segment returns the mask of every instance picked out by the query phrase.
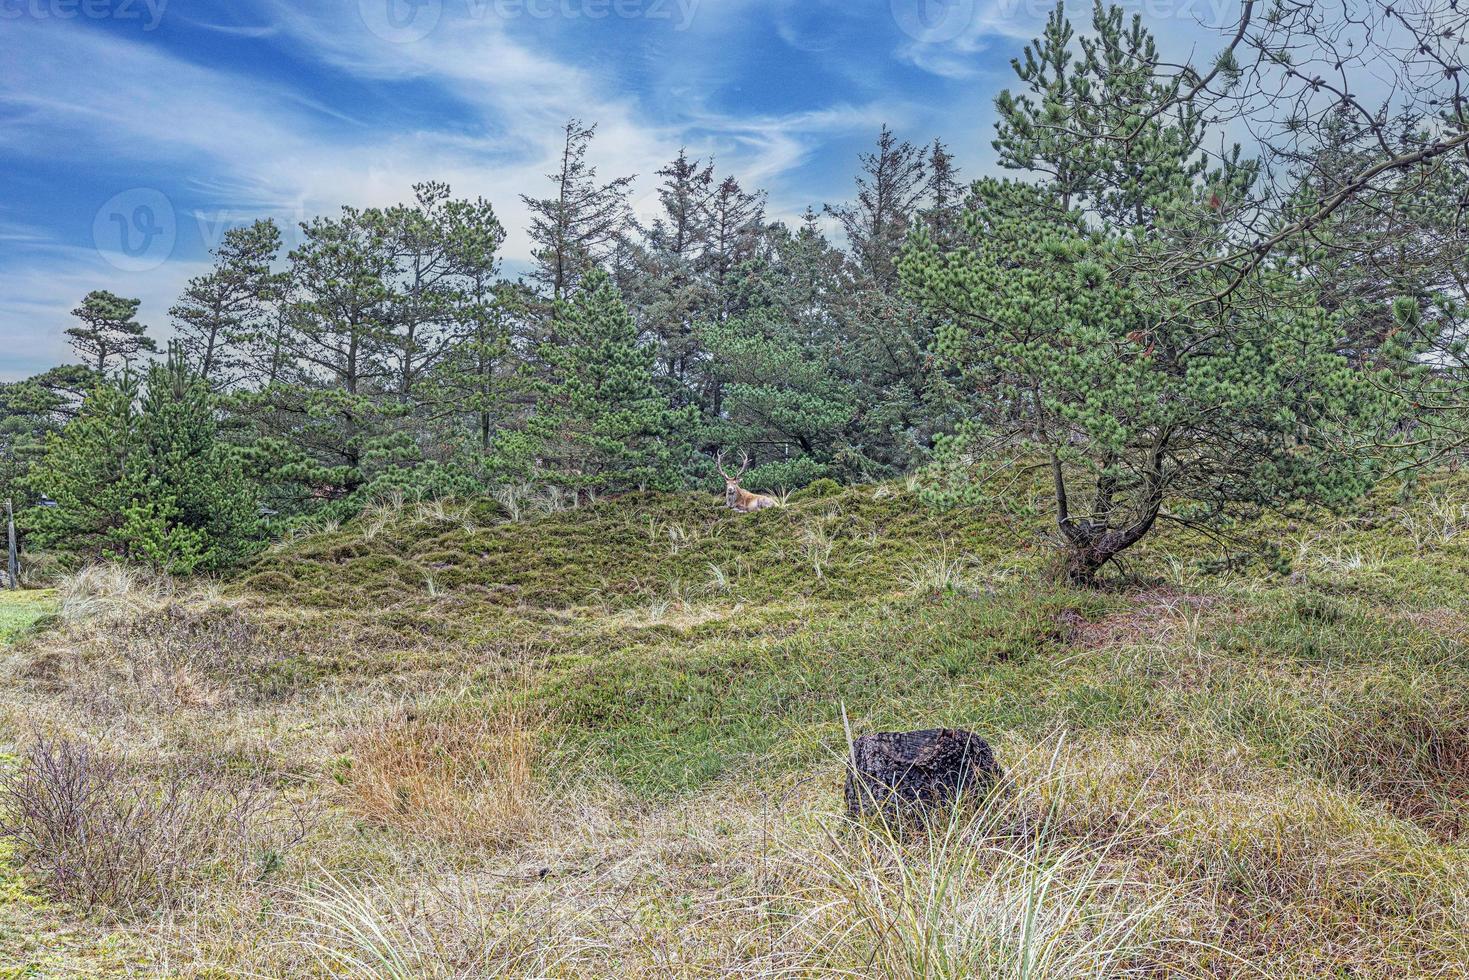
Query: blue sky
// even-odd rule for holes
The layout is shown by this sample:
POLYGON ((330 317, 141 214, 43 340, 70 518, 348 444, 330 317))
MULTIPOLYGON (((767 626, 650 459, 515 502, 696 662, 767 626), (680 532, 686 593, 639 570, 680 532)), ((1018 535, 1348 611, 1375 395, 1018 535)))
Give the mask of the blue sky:
MULTIPOLYGON (((185 281, 207 268, 209 250, 229 226, 270 215, 287 227, 345 203, 366 206, 404 201, 416 180, 446 179, 458 194, 486 196, 512 233, 505 250, 507 271, 517 271, 529 252, 520 192, 543 193, 561 124, 572 115, 600 125, 592 156, 604 176, 638 173, 635 207, 646 214, 653 200, 654 172, 682 147, 770 194, 772 212, 783 217, 848 194, 856 159, 884 122, 913 143, 944 137, 971 178, 991 169, 992 98, 1013 79, 1009 63, 1044 20, 1046 0, 0 0, 0 364, 0 380, 19 378, 69 358, 63 334, 70 310, 89 289, 104 288, 143 299, 141 317, 159 338, 167 335, 167 308, 185 281)), ((1219 35, 1204 25, 1223 22, 1238 6, 1229 0, 1139 0, 1145 18, 1175 48, 1214 49, 1219 35)))

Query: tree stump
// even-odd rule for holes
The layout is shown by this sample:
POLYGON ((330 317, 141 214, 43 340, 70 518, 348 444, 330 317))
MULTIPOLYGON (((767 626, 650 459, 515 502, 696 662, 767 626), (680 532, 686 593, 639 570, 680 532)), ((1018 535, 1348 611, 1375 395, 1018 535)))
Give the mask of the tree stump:
POLYGON ((1003 775, 987 741, 970 732, 956 729, 935 729, 919 731, 875 733, 858 737, 853 746, 844 792, 848 812, 854 817, 867 813, 928 812, 949 806, 966 793, 982 794, 1003 775))

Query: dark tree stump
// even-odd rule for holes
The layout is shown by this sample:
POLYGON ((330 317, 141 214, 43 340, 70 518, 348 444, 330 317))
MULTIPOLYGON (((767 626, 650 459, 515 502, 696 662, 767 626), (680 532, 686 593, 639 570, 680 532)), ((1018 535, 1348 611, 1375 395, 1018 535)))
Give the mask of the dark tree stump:
POLYGON ((892 732, 864 735, 854 742, 845 785, 845 799, 849 813, 855 817, 866 813, 907 811, 921 813, 947 807, 967 793, 982 794, 1003 775, 987 742, 971 732, 955 729, 936 729, 901 733, 892 732))

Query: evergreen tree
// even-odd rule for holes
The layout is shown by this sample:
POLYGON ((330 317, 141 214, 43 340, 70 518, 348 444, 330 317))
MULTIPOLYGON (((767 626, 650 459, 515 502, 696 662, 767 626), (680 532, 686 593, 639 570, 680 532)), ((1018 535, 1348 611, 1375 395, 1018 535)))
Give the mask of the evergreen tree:
POLYGON ((948 248, 956 243, 962 218, 965 190, 959 176, 959 170, 947 148, 940 140, 935 139, 929 150, 925 191, 926 206, 920 214, 931 239, 942 248, 948 248))
POLYGON ((165 362, 150 365, 136 429, 141 456, 137 461, 139 490, 133 493, 121 530, 128 555, 177 573, 225 568, 245 558, 258 544, 260 536, 257 499, 231 449, 219 440, 215 412, 207 381, 191 368, 181 349, 172 348, 165 362))
POLYGON ((550 372, 539 388, 537 408, 528 430, 537 443, 547 478, 581 492, 614 492, 638 488, 672 489, 680 483, 680 467, 688 455, 688 436, 698 417, 694 409, 673 410, 659 391, 653 375, 654 351, 639 342, 636 326, 607 273, 596 268, 587 274, 574 297, 557 305, 557 334, 565 340, 561 345, 545 345, 542 356, 550 372))
POLYGON ((467 290, 457 315, 461 333, 434 370, 426 395, 434 414, 467 423, 476 450, 483 456, 491 451, 496 435, 508 425, 515 400, 521 391, 518 375, 520 360, 514 347, 515 328, 533 304, 523 288, 514 283, 485 281, 467 290))
POLYGON ((136 321, 140 300, 123 298, 104 290, 89 292, 72 314, 82 323, 65 331, 79 357, 100 376, 107 374, 113 360, 120 359, 125 367, 145 352, 156 352, 157 348, 153 340, 146 336, 146 327, 136 321))
POLYGON ((796 486, 825 473, 854 446, 851 436, 859 410, 855 393, 844 377, 842 360, 852 352, 845 340, 844 299, 852 293, 843 255, 829 243, 818 227, 816 214, 808 210, 797 233, 779 224, 770 230, 765 255, 741 268, 738 312, 725 321, 706 324, 703 333, 722 392, 722 415, 711 423, 710 443, 748 449, 756 463, 769 467, 779 460, 780 470, 753 471, 752 476, 766 485, 796 486))
POLYGON ((697 404, 700 395, 703 354, 696 335, 696 324, 708 315, 712 297, 708 280, 701 272, 700 263, 709 240, 709 204, 714 192, 713 167, 681 154, 657 173, 664 178, 658 192, 661 210, 639 244, 630 244, 623 251, 617 268, 621 291, 635 314, 642 333, 652 338, 657 347, 657 371, 672 399, 679 404, 697 404))
POLYGON ((826 208, 841 224, 846 234, 854 263, 873 284, 885 290, 895 284, 898 257, 925 189, 924 161, 920 150, 907 142, 899 143, 895 135, 884 125, 879 136, 876 152, 861 155, 862 174, 856 178, 858 193, 856 203, 826 208))
POLYGON ((746 192, 732 175, 721 181, 709 200, 707 246, 703 264, 707 271, 719 304, 718 314, 722 319, 731 313, 731 291, 730 274, 738 265, 754 257, 764 230, 765 194, 746 192))
POLYGON ((945 252, 925 232, 905 257, 902 273, 910 295, 941 323, 936 348, 971 393, 959 437, 944 445, 949 481, 936 491, 943 500, 983 492, 984 476, 1038 457, 1050 470, 1055 518, 1072 580, 1090 583, 1104 565, 1148 535, 1160 520, 1216 532, 1240 511, 1300 498, 1340 503, 1365 489, 1372 461, 1345 448, 1344 434, 1389 410, 1393 401, 1339 356, 1340 319, 1320 309, 1314 288, 1276 270, 1258 269, 1247 292, 1221 289, 1227 269, 1187 266, 1163 278, 1150 258, 1174 239, 1206 244, 1218 226, 1217 197, 1244 198, 1256 170, 1236 154, 1211 173, 1199 162, 1202 123, 1172 96, 1181 82, 1156 79, 1154 42, 1136 19, 1124 30, 1121 11, 1098 4, 1078 62, 1071 47, 1075 34, 1060 5, 1016 69, 1029 92, 997 98, 1001 161, 1042 178, 1034 185, 987 180, 974 185, 962 232, 965 247, 945 252), (1077 137, 1123 124, 1136 132, 1132 142, 1077 137), (979 479, 959 462, 979 456, 979 479))
POLYGON ((55 506, 31 508, 18 516, 18 523, 34 547, 89 560, 126 554, 126 540, 121 531, 135 491, 139 486, 135 458, 139 448, 136 405, 138 385, 136 376, 126 370, 119 379, 102 381, 87 395, 76 418, 61 430, 47 435, 45 453, 24 480, 31 499, 50 497, 55 506))
POLYGON ((0 501, 11 499, 18 508, 28 503, 30 492, 25 481, 26 476, 43 454, 48 436, 59 431, 75 416, 85 394, 96 382, 96 377, 90 369, 77 365, 64 365, 18 382, 0 384, 0 501))
POLYGON ((353 493, 371 479, 373 469, 413 460, 417 455, 412 440, 393 425, 409 411, 395 390, 394 355, 401 349, 393 337, 393 281, 398 269, 392 223, 382 211, 345 208, 337 219, 318 218, 302 226, 304 242, 290 253, 289 283, 281 341, 284 359, 275 385, 241 400, 241 408, 254 419, 259 436, 250 449, 255 473, 272 487, 272 505, 293 506, 314 499, 335 499, 353 493))
POLYGON ((177 303, 170 309, 177 339, 191 363, 214 391, 222 391, 242 382, 251 372, 249 352, 267 338, 271 322, 271 303, 278 298, 283 284, 281 277, 270 270, 281 245, 280 231, 273 221, 266 219, 228 230, 214 254, 215 262, 209 273, 191 280, 177 303))
POLYGON ((1334 349, 1340 322, 1320 309, 1310 288, 1277 273, 1257 284, 1269 303, 1232 305, 1208 315, 1189 310, 1189 297, 1209 285, 1198 284, 1161 309, 1126 275, 1133 241, 1118 234, 1089 231, 1082 213, 1060 208, 1061 188, 985 181, 975 185, 975 209, 966 215, 965 238, 975 244, 946 256, 923 238, 904 260, 903 275, 914 295, 942 322, 937 348, 977 394, 959 439, 946 445, 951 483, 938 486, 939 499, 964 499, 984 492, 985 476, 1041 459, 1050 470, 1055 518, 1072 580, 1089 584, 1104 565, 1148 535, 1160 520, 1216 532, 1241 511, 1301 498, 1339 504, 1364 490, 1372 475, 1372 460, 1349 451, 1342 435, 1392 406, 1366 376, 1351 369, 1334 349), (959 463, 971 453, 982 459, 977 474, 959 463))
POLYGON ((455 200, 447 184, 433 182, 414 185, 415 204, 388 209, 386 217, 396 254, 388 319, 396 378, 393 384, 401 401, 412 402, 418 387, 463 336, 466 328, 463 316, 468 304, 481 301, 498 271, 497 252, 505 234, 489 203, 484 200, 455 200))
POLYGON ((439 361, 430 365, 429 384, 422 400, 434 420, 452 419, 456 430, 467 421, 480 455, 488 452, 497 430, 505 422, 520 357, 514 347, 516 327, 525 320, 531 304, 525 288, 500 280, 498 252, 505 232, 487 202, 454 201, 446 208, 445 235, 449 258, 455 277, 452 312, 453 334, 439 361))
POLYGON ((554 301, 567 297, 596 263, 605 258, 622 237, 630 219, 627 197, 633 177, 623 177, 599 184, 596 169, 586 161, 586 154, 597 129, 573 118, 565 125, 563 146, 557 171, 547 176, 555 186, 555 193, 547 198, 521 197, 533 216, 530 234, 536 247, 533 253, 536 265, 529 277, 554 301))
POLYGON ((1085 99, 1086 83, 1073 69, 1075 29, 1065 14, 1063 0, 1059 0, 1049 17, 1042 37, 1025 46, 1022 60, 1013 58, 1011 64, 1024 88, 1018 96, 1005 89, 995 99, 997 137, 993 144, 1002 166, 1040 175, 1052 189, 1063 210, 1069 209, 1078 195, 1084 192, 1097 168, 1090 156, 1093 147, 1066 127, 1077 114, 1074 108, 1085 99))
POLYGON ((255 498, 230 450, 217 439, 217 422, 206 382, 191 370, 181 350, 174 346, 165 362, 151 365, 141 403, 136 377, 127 372, 117 383, 101 383, 86 400, 76 420, 49 438, 45 456, 28 478, 35 491, 52 497, 56 506, 28 509, 22 521, 35 545, 80 558, 102 558, 145 562, 176 573, 223 568, 244 558, 259 541, 255 498))

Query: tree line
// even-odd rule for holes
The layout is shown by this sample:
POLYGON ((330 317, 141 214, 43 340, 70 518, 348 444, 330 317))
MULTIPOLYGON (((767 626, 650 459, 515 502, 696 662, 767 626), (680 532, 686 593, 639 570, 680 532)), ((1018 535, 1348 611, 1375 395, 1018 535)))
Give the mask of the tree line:
MULTIPOLYGON (((270 219, 232 229, 168 313, 173 339, 161 360, 134 300, 97 290, 83 298, 68 332, 79 361, 0 388, 0 479, 32 548, 151 561, 178 571, 224 567, 243 558, 272 526, 324 512, 344 516, 389 490, 462 497, 513 484, 555 486, 579 497, 708 484, 716 451, 736 447, 752 454, 751 486, 794 489, 820 477, 867 482, 921 470, 930 502, 952 506, 1003 491, 1006 481, 1042 473, 1070 575, 1082 582, 1164 522, 1224 535, 1242 514, 1296 500, 1347 504, 1388 470, 1435 460, 1459 444, 1469 295, 1469 156, 1458 70, 1386 120, 1349 87, 1302 72, 1302 50, 1329 53, 1339 37, 1283 15, 1251 31, 1253 4, 1243 4, 1239 31, 1209 69, 1167 65, 1142 21, 1097 2, 1082 33, 1060 6, 1015 64, 1017 83, 996 97, 998 163, 1016 176, 966 181, 943 141, 914 145, 885 127, 861 161, 852 200, 785 222, 767 214, 765 195, 683 151, 659 171, 656 215, 639 222, 628 206, 632 177, 602 178, 590 161, 596 127, 572 119, 544 197, 525 196, 534 248, 531 271, 513 280, 500 269, 505 231, 489 202, 423 182, 401 206, 353 209, 305 222, 293 249, 270 219), (1275 112, 1284 89, 1297 93, 1297 115, 1246 150, 1221 140, 1228 124, 1275 112)), ((1425 6, 1419 65, 1459 65, 1465 24, 1453 7, 1425 6)))

